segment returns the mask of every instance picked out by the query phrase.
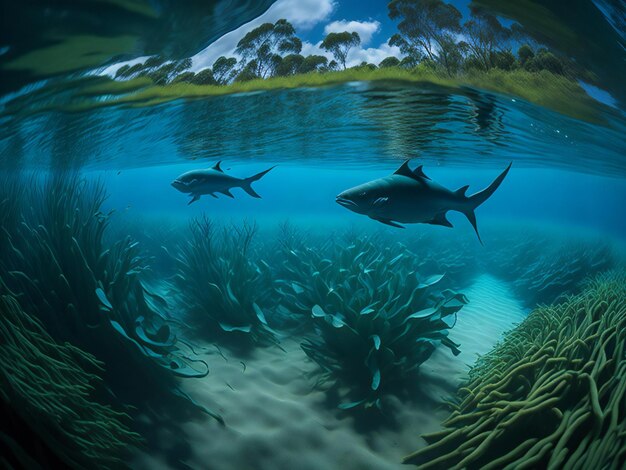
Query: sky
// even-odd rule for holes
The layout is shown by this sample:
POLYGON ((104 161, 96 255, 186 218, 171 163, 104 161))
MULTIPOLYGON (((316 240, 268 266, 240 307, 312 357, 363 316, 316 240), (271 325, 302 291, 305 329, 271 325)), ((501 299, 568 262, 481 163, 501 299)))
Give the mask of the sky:
POLYGON ((324 36, 330 32, 357 31, 361 38, 361 45, 350 52, 347 62, 347 66, 357 65, 364 61, 377 64, 386 57, 392 56, 401 57, 400 49, 387 45, 388 40, 396 31, 395 23, 388 18, 387 0, 277 0, 263 15, 222 37, 205 49, 194 56, 192 70, 197 71, 212 65, 220 55, 232 55, 238 41, 249 31, 263 23, 273 22, 284 17, 294 25, 297 35, 303 42, 302 55, 318 54, 333 58, 330 54, 320 49, 319 45, 324 36))
MULTIPOLYGON (((303 42, 302 55, 318 54, 333 59, 331 54, 318 47, 322 40, 328 32, 357 31, 361 39, 361 45, 352 49, 348 56, 346 65, 350 67, 366 62, 378 65, 384 58, 391 56, 403 57, 398 47, 388 45, 389 38, 397 32, 396 23, 388 17, 388 0, 277 0, 264 14, 226 34, 192 57, 193 63, 191 71, 197 72, 212 65, 219 56, 236 56, 234 51, 239 40, 248 32, 262 24, 284 18, 293 24, 297 35, 303 42)), ((147 57, 140 57, 133 60, 112 65, 101 71, 101 74, 113 75, 118 68, 125 64, 133 65, 144 61, 147 57)), ((468 6, 470 0, 453 0, 446 2, 452 4, 465 16, 469 14, 468 6)))

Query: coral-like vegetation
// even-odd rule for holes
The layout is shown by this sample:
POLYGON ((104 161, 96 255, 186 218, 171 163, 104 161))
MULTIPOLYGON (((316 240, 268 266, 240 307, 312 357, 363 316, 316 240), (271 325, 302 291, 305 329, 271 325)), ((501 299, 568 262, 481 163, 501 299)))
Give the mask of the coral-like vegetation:
POLYGON ((141 443, 140 437, 129 429, 130 417, 94 400, 95 388, 101 380, 102 364, 91 355, 67 343, 63 344, 54 341, 39 322, 25 312, 15 298, 3 287, 0 280, 0 407, 3 417, 0 426, 0 461, 5 468, 39 468, 39 464, 47 466, 53 463, 64 467, 85 468, 97 462, 100 468, 120 468, 130 447, 141 443))
POLYGON ((129 237, 109 244, 104 236, 111 216, 100 210, 106 196, 102 184, 84 181, 75 176, 56 175, 44 180, 32 177, 23 193, 21 223, 6 231, 6 253, 0 261, 7 286, 15 293, 22 308, 41 321, 54 340, 70 342, 91 353, 105 364, 105 379, 115 392, 126 400, 144 399, 141 392, 149 385, 155 398, 159 392, 171 392, 181 395, 174 377, 201 377, 208 373, 207 364, 194 358, 193 349, 178 338, 165 314, 167 301, 146 289, 139 277, 146 266, 136 244, 129 237))
POLYGON ((374 237, 352 237, 348 240, 327 244, 327 249, 310 249, 298 252, 290 251, 291 261, 296 264, 297 280, 283 280, 283 298, 292 310, 309 315, 316 333, 308 337, 302 344, 302 348, 309 357, 319 364, 323 371, 323 381, 331 381, 335 389, 345 385, 350 389, 340 400, 342 409, 358 407, 382 407, 381 398, 386 394, 403 388, 415 377, 420 365, 428 359, 437 346, 442 345, 449 348, 455 355, 459 353, 458 346, 448 336, 448 330, 454 326, 457 313, 467 301, 466 297, 449 290, 437 291, 436 287, 443 275, 421 276, 415 269, 415 256, 402 245, 381 243, 374 237))
POLYGON ((173 284, 177 290, 184 308, 193 320, 206 326, 205 330, 211 337, 224 339, 226 335, 242 344, 242 340, 249 346, 255 343, 275 342, 275 336, 268 324, 264 311, 268 305, 272 303, 273 280, 269 265, 257 258, 252 244, 257 229, 256 225, 245 223, 240 227, 234 225, 218 227, 205 216, 191 221, 189 229, 189 237, 179 245, 175 258, 177 272, 173 279, 173 284))
POLYGON ((444 423, 444 430, 424 437, 429 445, 404 459, 423 468, 459 469, 464 468, 623 468, 626 463, 626 354, 626 272, 611 272, 599 276, 581 293, 553 306, 538 308, 487 355, 481 358, 471 371, 469 382, 459 390, 457 408, 444 423))

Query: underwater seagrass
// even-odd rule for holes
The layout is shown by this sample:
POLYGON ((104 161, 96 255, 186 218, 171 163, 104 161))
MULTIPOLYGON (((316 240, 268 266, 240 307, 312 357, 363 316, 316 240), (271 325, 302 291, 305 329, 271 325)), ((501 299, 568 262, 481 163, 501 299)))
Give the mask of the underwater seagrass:
POLYGON ((506 280, 510 281, 515 292, 528 306, 533 307, 539 304, 549 304, 577 291, 586 279, 610 269, 615 265, 615 255, 610 244, 606 241, 594 240, 564 240, 547 238, 544 234, 529 232, 516 233, 510 231, 500 235, 491 253, 492 257, 487 257, 487 269, 506 280))
POLYGON ((141 437, 128 428, 129 416, 93 399, 96 386, 101 380, 103 364, 87 353, 67 343, 62 344, 54 341, 38 321, 23 311, 16 299, 3 288, 0 279, 0 407, 2 418, 0 425, 0 466, 5 468, 43 468, 52 464, 77 468, 86 468, 97 462, 99 468, 120 468, 129 449, 141 442, 141 437))
POLYGON ((234 225, 218 227, 206 217, 194 219, 190 224, 189 236, 178 245, 178 252, 175 258, 177 273, 173 278, 173 284, 177 290, 182 304, 190 317, 200 324, 206 326, 206 331, 210 336, 224 340, 226 336, 244 346, 259 343, 276 342, 275 336, 268 324, 263 310, 272 303, 273 281, 269 266, 261 260, 256 259, 252 242, 257 230, 256 225, 245 223, 240 227, 234 225), (244 337, 251 342, 243 344, 240 340, 244 337))
POLYGON ((626 466, 626 272, 607 272, 589 283, 585 290, 561 303, 537 309, 488 354, 479 359, 471 371, 468 383, 459 389, 456 409, 443 424, 443 431, 423 436, 428 445, 407 457, 404 462, 415 464, 424 469, 573 468, 587 469, 596 468, 618 469, 626 466))
POLYGON ((464 295, 448 290, 439 291, 436 286, 443 279, 442 274, 423 278, 414 268, 414 256, 401 244, 382 244, 374 237, 352 237, 334 242, 328 252, 309 250, 305 266, 309 269, 303 276, 308 282, 291 282, 293 305, 307 308, 317 334, 308 336, 301 345, 306 354, 323 369, 322 380, 330 382, 335 390, 345 385, 350 389, 341 399, 340 409, 382 407, 381 398, 386 394, 405 388, 410 381, 415 378, 420 365, 429 358, 437 346, 442 345, 450 349, 455 355, 459 353, 459 345, 448 339, 448 332, 456 323, 456 313, 468 302, 464 295))
POLYGON ((43 181, 33 176, 24 191, 20 224, 7 231, 7 253, 0 261, 0 266, 6 274, 5 283, 15 294, 23 309, 40 320, 55 340, 67 341, 88 351, 105 364, 105 379, 116 395, 124 394, 123 400, 135 401, 148 382, 152 385, 153 397, 160 392, 188 399, 178 387, 175 377, 201 377, 208 373, 207 364, 195 358, 191 347, 177 337, 165 315, 159 311, 167 307, 166 301, 145 288, 139 276, 146 266, 136 244, 129 237, 109 244, 105 237, 110 215, 102 213, 100 209, 106 197, 103 185, 81 179, 74 175, 58 174, 43 181))

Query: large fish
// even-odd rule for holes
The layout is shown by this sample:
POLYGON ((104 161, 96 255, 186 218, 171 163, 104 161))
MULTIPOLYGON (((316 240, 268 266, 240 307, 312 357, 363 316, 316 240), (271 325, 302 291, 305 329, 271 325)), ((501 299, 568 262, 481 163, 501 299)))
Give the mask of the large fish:
POLYGON ((470 196, 465 195, 469 185, 464 186, 453 192, 433 181, 424 174, 422 165, 411 171, 408 159, 391 175, 365 183, 342 192, 336 198, 336 202, 354 212, 365 215, 382 223, 396 227, 405 228, 397 222, 408 223, 424 223, 452 227, 452 225, 446 217, 446 213, 451 210, 458 211, 464 214, 472 225, 482 245, 476 222, 475 209, 489 198, 500 185, 510 169, 511 164, 485 189, 470 196))
POLYGON ((262 197, 256 193, 251 186, 253 182, 258 180, 272 169, 272 167, 248 178, 238 178, 225 174, 221 167, 221 161, 209 169, 195 170, 184 173, 177 178, 171 183, 173 187, 182 192, 190 194, 192 198, 187 205, 199 200, 201 195, 210 195, 217 198, 216 193, 220 193, 232 198, 234 197, 230 191, 230 189, 237 187, 241 188, 251 196, 257 198, 262 197))

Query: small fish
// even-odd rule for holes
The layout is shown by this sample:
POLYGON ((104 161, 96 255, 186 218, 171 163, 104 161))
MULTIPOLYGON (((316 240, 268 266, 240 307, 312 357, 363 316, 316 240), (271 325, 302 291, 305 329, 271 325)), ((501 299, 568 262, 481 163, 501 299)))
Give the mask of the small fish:
POLYGON ((374 220, 394 227, 405 228, 397 222, 408 223, 424 223, 452 227, 452 225, 446 217, 446 213, 451 210, 458 211, 464 214, 472 225, 482 245, 482 241, 478 231, 474 210, 491 196, 500 185, 510 169, 511 163, 487 188, 468 197, 465 194, 469 186, 464 186, 455 191, 443 187, 424 174, 422 165, 411 171, 408 159, 391 175, 368 182, 342 192, 336 198, 336 202, 354 212, 368 216, 374 220))
POLYGON ((252 189, 251 184, 258 180, 275 167, 272 167, 248 178, 238 178, 225 174, 221 167, 221 161, 215 164, 212 168, 208 169, 190 171, 181 175, 171 183, 173 187, 181 192, 191 194, 191 199, 188 205, 200 199, 201 195, 210 195, 217 198, 216 193, 220 193, 232 198, 235 198, 229 190, 235 187, 240 187, 251 196, 257 198, 261 197, 252 189))

